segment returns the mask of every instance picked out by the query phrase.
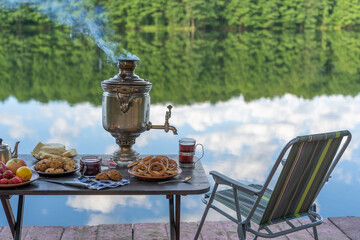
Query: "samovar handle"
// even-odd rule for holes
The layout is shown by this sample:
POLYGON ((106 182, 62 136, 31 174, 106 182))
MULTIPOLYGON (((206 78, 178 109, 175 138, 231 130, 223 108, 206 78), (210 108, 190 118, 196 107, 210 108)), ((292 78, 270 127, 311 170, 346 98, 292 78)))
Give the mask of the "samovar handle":
POLYGON ((134 99, 133 96, 134 92, 135 94, 136 89, 132 88, 122 88, 120 92, 116 92, 116 94, 120 104, 120 110, 124 113, 126 113, 129 109, 134 99), (120 95, 123 94, 130 94, 130 96, 124 97, 120 95))

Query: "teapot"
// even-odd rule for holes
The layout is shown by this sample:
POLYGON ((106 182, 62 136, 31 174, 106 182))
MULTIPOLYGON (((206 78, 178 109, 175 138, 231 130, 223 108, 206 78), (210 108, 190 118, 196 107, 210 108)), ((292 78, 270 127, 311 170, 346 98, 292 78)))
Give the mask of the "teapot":
POLYGON ((3 139, 0 138, 0 160, 1 162, 6 163, 9 159, 13 158, 17 158, 18 154, 18 144, 21 142, 19 141, 16 142, 14 147, 14 151, 12 153, 10 147, 9 148, 8 144, 4 144, 2 143, 3 139))

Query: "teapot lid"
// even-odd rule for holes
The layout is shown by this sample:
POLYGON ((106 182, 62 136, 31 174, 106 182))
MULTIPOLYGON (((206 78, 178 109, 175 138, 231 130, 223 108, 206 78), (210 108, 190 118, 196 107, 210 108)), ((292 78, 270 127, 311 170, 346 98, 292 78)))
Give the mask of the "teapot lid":
POLYGON ((4 139, 0 138, 0 149, 5 148, 9 147, 8 146, 7 144, 2 144, 3 140, 4 139))

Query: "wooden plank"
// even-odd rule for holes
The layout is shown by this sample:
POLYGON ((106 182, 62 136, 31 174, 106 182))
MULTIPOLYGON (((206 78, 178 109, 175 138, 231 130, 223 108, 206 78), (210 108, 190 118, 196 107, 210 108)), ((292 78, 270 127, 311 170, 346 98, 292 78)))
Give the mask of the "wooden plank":
MULTIPOLYGON (((306 229, 304 230, 303 230, 292 233, 285 235, 286 239, 303 240, 313 239, 313 235, 311 235, 306 229)), ((288 230, 292 228, 285 222, 283 222, 275 225, 280 230, 288 230)), ((292 221, 292 222, 295 226, 299 226, 302 225, 301 223, 296 220, 292 221)))
POLYGON ((342 231, 351 239, 360 239, 360 217, 330 217, 329 220, 330 221, 342 231))
MULTIPOLYGON (((7 226, 3 227, 2 228, 2 229, 0 233, 1 239, 2 240, 13 240, 13 238, 10 228, 7 226)), ((23 240, 25 237, 30 227, 28 226, 23 226, 22 229, 22 237, 21 239, 23 240)))
MULTIPOLYGON (((169 223, 138 223, 133 225, 129 224, 104 224, 96 226, 71 226, 66 228, 59 226, 24 226, 22 230, 22 240, 84 240, 130 240, 134 239, 139 240, 168 240, 170 236, 169 223)), ((360 217, 338 217, 325 219, 323 224, 317 227, 319 236, 319 239, 336 240, 360 239, 360 217)), ((237 234, 237 225, 230 221, 206 221, 201 232, 199 239, 206 240, 238 239, 237 234)), ((198 226, 198 222, 181 222, 181 240, 193 239, 198 226)), ((313 239, 313 235, 312 228, 279 237, 274 239, 290 239, 292 240, 313 239)), ((13 240, 9 227, 0 226, 0 240, 13 240)), ((308 220, 303 219, 292 222, 297 226, 305 224, 308 220)), ((277 224, 272 230, 279 229, 285 229, 285 225, 281 224, 277 224)), ((247 233, 247 239, 250 239, 254 236, 250 233, 247 233)), ((257 228, 257 225, 252 228, 257 228)), ((265 238, 258 238, 259 240, 265 238)))
POLYGON ((132 224, 102 224, 98 226, 97 236, 96 240, 132 240, 132 224))
MULTIPOLYGON (((268 226, 268 228, 274 233, 276 233, 282 230, 284 230, 284 226, 278 224, 272 225, 268 226)), ((289 238, 285 235, 283 235, 278 237, 272 238, 270 239, 280 240, 289 240, 289 238)), ((253 223, 252 224, 252 228, 254 229, 258 229, 258 225, 253 223)), ((267 231, 265 230, 260 231, 263 233, 267 233, 267 231)), ((257 239, 268 239, 270 238, 264 238, 260 237, 257 239)))
MULTIPOLYGON (((180 227, 180 240, 186 240, 193 239, 194 237, 198 226, 196 222, 181 222, 180 227)), ((168 223, 166 223, 166 230, 169 234, 170 232, 170 224, 168 223)))
POLYGON ((202 228, 199 238, 199 239, 206 240, 225 240, 229 239, 226 232, 222 227, 222 225, 221 224, 219 228, 219 222, 215 221, 205 221, 202 228))
POLYGON ((60 240, 63 232, 64 232, 64 227, 60 226, 35 226, 37 227, 31 226, 28 230, 26 236, 24 234, 22 239, 27 240, 53 240, 60 240))
POLYGON ((71 240, 85 240, 83 239, 90 240, 96 240, 97 235, 97 231, 98 227, 96 226, 68 226, 70 227, 65 227, 64 233, 63 234, 62 239, 71 240))
MULTIPOLYGON (((316 227, 319 239, 334 240, 348 240, 349 238, 342 232, 332 223, 327 219, 324 219, 324 222, 316 227)), ((309 222, 309 220, 305 219, 299 219, 297 222, 303 225, 309 222)), ((314 235, 313 232, 313 228, 309 228, 305 230, 311 235, 312 239, 314 235)))
POLYGON ((135 223, 133 227, 134 232, 133 237, 133 239, 140 240, 168 240, 170 237, 170 232, 167 232, 165 223, 135 223))
MULTIPOLYGON (((228 237, 228 239, 237 239, 238 237, 237 228, 237 224, 231 221, 222 221, 221 223, 220 221, 220 226, 225 230, 226 234, 228 237)), ((252 239, 254 236, 254 234, 247 232, 246 234, 246 238, 248 239, 252 239)))

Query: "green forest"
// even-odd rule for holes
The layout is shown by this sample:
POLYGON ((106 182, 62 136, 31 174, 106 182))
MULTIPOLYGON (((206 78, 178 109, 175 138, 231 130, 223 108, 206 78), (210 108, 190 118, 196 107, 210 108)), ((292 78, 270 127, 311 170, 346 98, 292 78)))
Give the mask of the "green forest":
MULTIPOLYGON (((190 104, 194 102, 219 102, 243 95, 246 101, 250 101, 265 97, 270 98, 278 97, 288 93, 304 98, 311 99, 317 96, 338 94, 356 96, 360 91, 360 33, 352 31, 309 31, 298 33, 292 31, 274 32, 264 30, 251 32, 220 32, 216 31, 198 34, 190 37, 182 32, 154 32, 128 31, 121 36, 125 48, 139 56, 140 61, 135 73, 143 78, 149 79, 153 86, 150 93, 152 103, 190 104)), ((115 65, 108 64, 102 51, 86 38, 69 39, 69 31, 58 29, 50 31, 16 31, 4 30, 0 32, 0 100, 3 101, 12 95, 20 101, 28 101, 34 99, 41 102, 57 100, 65 100, 71 104, 82 102, 89 102, 100 107, 102 91, 101 81, 112 77, 119 72, 115 65)))
MULTIPOLYGON (((130 1, 122 0, 88 0, 80 1, 76 0, 70 3, 74 7, 81 5, 87 9, 97 9, 114 29, 158 29, 231 29, 236 30, 269 29, 277 30, 292 29, 331 29, 335 28, 356 29, 360 27, 360 0, 205 0, 154 0, 150 1, 134 0, 130 1)), ((51 21, 38 11, 41 6, 29 3, 16 8, 0 7, 0 26, 19 26, 19 24, 51 26, 51 21)), ((0 6, 4 6, 7 0, 0 0, 0 6)), ((66 3, 71 1, 59 1, 66 3)))
MULTIPOLYGON (((326 0, 321 1, 313 0, 212 0, 208 1, 192 0, 117 1, 87 0, 74 2, 72 11, 76 11, 78 4, 87 9, 97 9, 102 24, 114 30, 111 40, 122 48, 136 55, 141 59, 136 71, 139 76, 150 80, 153 85, 151 92, 151 103, 190 104, 194 102, 209 102, 214 103, 242 95, 247 102, 261 98, 274 98, 289 93, 304 98, 310 99, 320 95, 331 95, 336 94, 356 96, 360 91, 360 32, 356 30, 360 22, 360 1, 326 0), (168 29, 180 29, 175 32, 168 29)), ((41 13, 41 7, 34 4, 21 5, 13 8, 5 7, 5 0, 0 0, 0 57, 0 102, 13 96, 20 101, 36 100, 42 102, 57 100, 65 100, 71 104, 82 102, 90 102, 95 105, 101 105, 101 81, 113 77, 118 71, 114 63, 109 64, 105 55, 87 35, 80 34, 72 39, 73 28, 60 26, 54 19, 41 13)))

